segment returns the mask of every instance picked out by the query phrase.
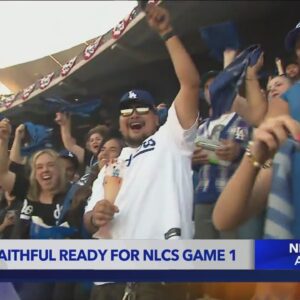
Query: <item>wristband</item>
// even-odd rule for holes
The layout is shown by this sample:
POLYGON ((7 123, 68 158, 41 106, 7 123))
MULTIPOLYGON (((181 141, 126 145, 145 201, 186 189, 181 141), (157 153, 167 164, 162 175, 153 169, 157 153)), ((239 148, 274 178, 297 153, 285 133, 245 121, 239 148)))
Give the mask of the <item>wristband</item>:
POLYGON ((176 35, 174 31, 172 30, 170 30, 170 31, 160 36, 163 41, 165 42, 172 37, 176 35))
POLYGON ((271 159, 267 160, 264 164, 261 164, 253 154, 251 151, 250 146, 251 146, 253 142, 251 141, 250 140, 246 149, 246 155, 250 160, 251 161, 254 168, 261 169, 261 168, 266 169, 271 167, 272 165, 272 161, 271 159))

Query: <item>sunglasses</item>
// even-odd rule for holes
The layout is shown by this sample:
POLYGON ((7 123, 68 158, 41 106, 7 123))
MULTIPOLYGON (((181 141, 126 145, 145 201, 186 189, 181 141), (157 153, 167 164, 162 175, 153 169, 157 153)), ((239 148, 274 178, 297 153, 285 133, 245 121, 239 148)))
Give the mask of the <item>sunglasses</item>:
POLYGON ((125 108, 120 110, 120 112, 121 116, 126 117, 128 117, 132 115, 134 111, 139 115, 143 115, 148 114, 151 109, 150 107, 133 107, 129 108, 125 108))

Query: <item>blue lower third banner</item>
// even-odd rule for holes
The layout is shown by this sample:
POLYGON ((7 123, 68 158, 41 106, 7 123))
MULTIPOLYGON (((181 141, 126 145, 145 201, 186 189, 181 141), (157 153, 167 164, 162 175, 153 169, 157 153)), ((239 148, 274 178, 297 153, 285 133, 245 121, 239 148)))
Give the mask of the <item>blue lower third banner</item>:
POLYGON ((300 240, 255 240, 255 270, 300 270, 300 240))

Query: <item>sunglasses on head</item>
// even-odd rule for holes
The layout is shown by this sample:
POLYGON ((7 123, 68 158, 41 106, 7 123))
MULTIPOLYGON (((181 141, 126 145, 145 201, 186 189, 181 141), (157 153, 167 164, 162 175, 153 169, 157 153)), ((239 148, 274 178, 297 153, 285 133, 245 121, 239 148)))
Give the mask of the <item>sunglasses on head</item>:
POLYGON ((146 106, 144 107, 134 107, 124 108, 120 110, 120 112, 121 116, 126 117, 130 116, 132 115, 134 111, 139 115, 141 115, 148 114, 151 109, 151 108, 146 106))

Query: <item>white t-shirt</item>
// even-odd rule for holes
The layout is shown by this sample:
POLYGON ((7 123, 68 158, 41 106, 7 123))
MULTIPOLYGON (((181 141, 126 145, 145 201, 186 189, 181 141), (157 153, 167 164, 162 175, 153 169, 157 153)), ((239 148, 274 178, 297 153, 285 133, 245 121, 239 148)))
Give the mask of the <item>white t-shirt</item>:
MULTIPOLYGON (((197 128, 197 122, 188 130, 184 130, 179 123, 173 103, 169 111, 168 118, 165 124, 153 135, 147 138, 139 148, 123 148, 120 158, 128 161, 121 187, 114 204, 120 209, 111 222, 111 234, 113 239, 167 239, 172 238, 189 239, 193 237, 194 228, 192 219, 193 197, 193 190, 191 164, 191 159, 194 149, 194 144, 197 128)), ((94 183, 91 197, 86 207, 85 212, 91 211, 98 201, 104 199, 104 191, 103 186, 104 170, 102 169, 94 183)))

